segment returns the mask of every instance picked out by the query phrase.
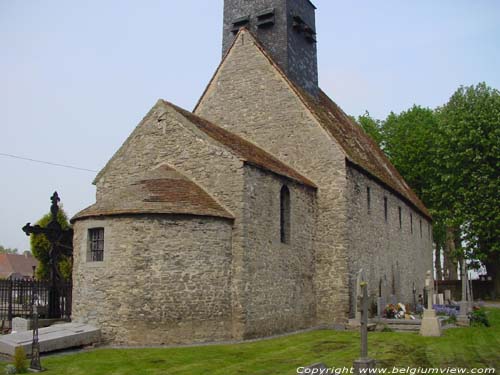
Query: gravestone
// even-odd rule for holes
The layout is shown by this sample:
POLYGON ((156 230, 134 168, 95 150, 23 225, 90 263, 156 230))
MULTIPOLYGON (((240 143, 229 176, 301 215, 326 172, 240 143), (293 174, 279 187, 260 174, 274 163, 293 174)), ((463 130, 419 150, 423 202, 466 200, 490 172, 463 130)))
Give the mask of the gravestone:
POLYGON ((29 320, 27 319, 22 318, 18 317, 16 317, 12 319, 12 331, 15 332, 22 332, 27 331, 31 329, 29 320))
POLYGON ((367 293, 368 285, 364 272, 361 269, 360 273, 361 279, 360 285, 362 294, 361 311, 361 343, 360 358, 354 361, 353 368, 354 366, 354 374, 366 374, 366 369, 375 368, 376 361, 368 357, 368 291, 367 293))
POLYGON ((451 304, 452 299, 451 296, 451 290, 447 289, 444 292, 444 297, 446 304, 451 304))
POLYGON ((437 294, 437 304, 442 305, 444 305, 445 301, 444 303, 444 296, 441 292, 440 294, 437 294))
POLYGON ((425 282, 425 288, 428 296, 427 301, 427 308, 424 312, 420 329, 420 335, 425 336, 441 336, 441 328, 440 323, 432 306, 433 298, 433 292, 434 288, 431 273, 432 272, 428 270, 425 282))
POLYGON ((377 314, 378 318, 382 318, 384 313, 384 310, 387 305, 387 301, 386 301, 385 297, 378 297, 377 300, 377 314))

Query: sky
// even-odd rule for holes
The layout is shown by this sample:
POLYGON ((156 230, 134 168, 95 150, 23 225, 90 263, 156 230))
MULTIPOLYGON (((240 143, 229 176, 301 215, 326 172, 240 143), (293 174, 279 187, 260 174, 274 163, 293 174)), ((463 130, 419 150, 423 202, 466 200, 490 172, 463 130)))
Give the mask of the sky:
MULTIPOLYGON (((29 240, 20 229, 28 222, 34 223, 49 210, 51 194, 57 189, 69 217, 95 201, 94 172, 59 167, 12 158, 6 154, 99 171, 157 100, 163 98, 191 111, 221 60, 223 0, 150 0, 24 1, 0 0, 0 245, 17 248, 21 251, 29 249, 29 240)), ((317 22, 320 86, 349 114, 357 116, 367 111, 376 118, 385 118, 391 111, 400 112, 416 104, 433 108, 444 104, 460 85, 470 85, 484 82, 500 90, 500 0, 395 0, 371 1, 312 0, 317 7, 317 22)))

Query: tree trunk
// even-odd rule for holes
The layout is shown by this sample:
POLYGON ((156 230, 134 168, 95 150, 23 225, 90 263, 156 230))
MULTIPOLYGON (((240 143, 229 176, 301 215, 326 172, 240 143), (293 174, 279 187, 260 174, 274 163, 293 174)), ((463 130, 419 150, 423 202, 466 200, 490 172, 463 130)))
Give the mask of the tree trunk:
POLYGON ((492 299, 500 298, 500 256, 497 254, 491 254, 488 258, 484 263, 486 267, 488 276, 492 277, 493 283, 492 295, 492 299))
POLYGON ((457 268, 456 249, 455 243, 456 233, 456 229, 452 227, 446 227, 446 237, 444 249, 444 259, 445 263, 446 273, 445 277, 449 280, 458 280, 457 268))
POLYGON ((439 280, 443 280, 443 272, 441 262, 441 257, 442 245, 439 243, 435 243, 435 260, 434 264, 435 264, 436 275, 436 279, 439 280))

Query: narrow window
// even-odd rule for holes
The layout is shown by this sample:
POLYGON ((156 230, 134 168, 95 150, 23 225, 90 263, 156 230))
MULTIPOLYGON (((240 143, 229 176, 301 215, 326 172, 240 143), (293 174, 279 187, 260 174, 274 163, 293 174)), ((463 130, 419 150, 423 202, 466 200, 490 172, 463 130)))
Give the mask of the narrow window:
POLYGON ((371 210, 371 191, 370 187, 367 187, 367 210, 369 214, 371 210))
POLYGON ((431 225, 432 224, 428 223, 428 236, 430 240, 431 238, 431 225))
POLYGON ((411 213, 410 214, 410 222, 411 234, 413 234, 413 217, 411 213))
POLYGON ((420 234, 421 238, 423 237, 422 222, 421 218, 419 221, 420 229, 420 234))
POLYGON ((89 230, 89 255, 88 260, 92 262, 102 262, 104 257, 104 228, 93 228, 89 230))
POLYGON ((290 193, 288 188, 285 184, 281 189, 280 196, 280 235, 282 243, 290 243, 290 193))
POLYGON ((402 208, 400 207, 398 207, 399 221, 399 228, 402 229, 402 208))
POLYGON ((384 214, 385 220, 387 223, 388 219, 388 198, 386 197, 384 197, 384 214))

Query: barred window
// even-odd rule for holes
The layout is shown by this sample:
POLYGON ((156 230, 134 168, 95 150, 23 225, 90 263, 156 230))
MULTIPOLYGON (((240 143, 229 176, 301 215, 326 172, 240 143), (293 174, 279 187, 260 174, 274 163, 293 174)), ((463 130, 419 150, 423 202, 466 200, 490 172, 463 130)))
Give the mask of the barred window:
POLYGON ((93 228, 89 230, 89 261, 94 262, 102 262, 104 259, 104 228, 93 228))

